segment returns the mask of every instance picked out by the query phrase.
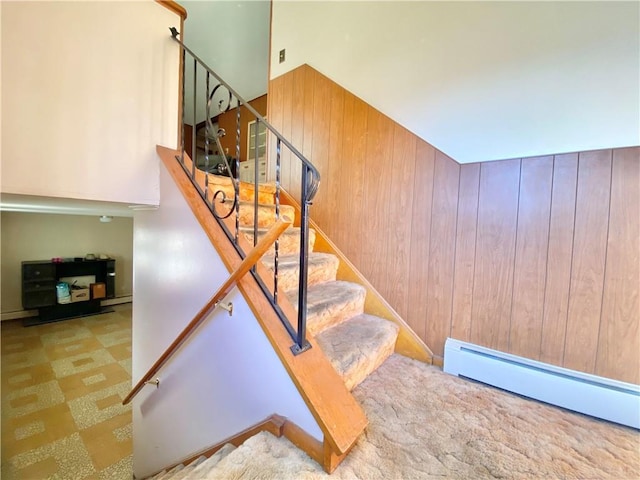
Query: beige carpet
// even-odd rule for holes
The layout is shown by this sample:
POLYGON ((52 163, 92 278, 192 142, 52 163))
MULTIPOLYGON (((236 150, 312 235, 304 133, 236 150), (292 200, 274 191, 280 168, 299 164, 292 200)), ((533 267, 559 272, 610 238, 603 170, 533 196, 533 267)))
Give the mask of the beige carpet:
MULTIPOLYGON (((371 423, 365 435, 360 439, 350 455, 330 478, 347 480, 456 478, 557 479, 640 479, 640 435, 638 431, 601 421, 512 395, 496 389, 446 375, 439 370, 394 354, 390 359, 353 391, 364 408, 371 423)), ((329 478, 318 465, 284 438, 276 438, 267 433, 261 433, 248 441, 222 460, 206 477, 188 477, 218 479, 308 479, 329 478)))
POLYGON ((67 479, 71 480, 132 479, 131 408, 120 403, 131 387, 131 304, 114 307, 114 312, 23 328, 21 321, 1 322, 2 391, 1 402, 2 423, 1 468, 3 480, 67 479))

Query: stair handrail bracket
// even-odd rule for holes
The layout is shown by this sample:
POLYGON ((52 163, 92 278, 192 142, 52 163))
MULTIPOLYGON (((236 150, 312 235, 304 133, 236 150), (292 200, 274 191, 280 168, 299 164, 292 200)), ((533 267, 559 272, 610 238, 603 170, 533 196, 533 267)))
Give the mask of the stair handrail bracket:
POLYGON ((290 161, 299 163, 300 177, 291 184, 299 187, 300 217, 300 258, 297 320, 294 327, 279 303, 278 278, 279 244, 275 241, 273 279, 265 281, 254 266, 250 271, 277 314, 293 342, 291 349, 295 356, 311 348, 306 331, 307 301, 307 281, 309 250, 309 208, 319 188, 320 174, 316 167, 278 131, 246 100, 179 39, 180 31, 170 26, 171 38, 180 45, 182 58, 182 109, 180 153, 176 158, 241 258, 245 258, 246 254, 239 239, 241 215, 253 208, 253 244, 258 244, 259 228, 269 226, 269 221, 261 225, 260 211, 264 206, 265 195, 273 195, 276 220, 281 216, 280 198, 282 158, 285 154, 290 161), (228 132, 215 124, 221 114, 235 116, 235 132, 228 132), (269 165, 269 181, 275 185, 275 191, 267 194, 263 189, 267 180, 267 161, 269 165), (242 177, 240 171, 253 161, 253 178, 242 177), (187 99, 186 84, 187 72, 191 77, 191 98, 187 99), (185 125, 191 125, 191 136, 187 140, 185 125), (247 198, 246 189, 253 189, 253 198, 247 198), (246 147, 241 144, 241 136, 248 139, 246 147), (192 111, 187 119, 187 104, 192 111), (254 122, 246 122, 247 114, 254 122), (222 181, 220 175, 229 176, 222 181), (261 172, 263 163, 265 171, 261 172))
POLYGON ((126 405, 140 392, 145 385, 153 384, 157 387, 161 386, 159 378, 153 379, 161 369, 204 322, 215 308, 221 306, 231 314, 232 307, 221 303, 224 299, 238 283, 255 265, 286 228, 291 224, 291 220, 286 217, 278 220, 245 257, 236 269, 189 323, 165 350, 151 367, 132 389, 121 404, 126 405))

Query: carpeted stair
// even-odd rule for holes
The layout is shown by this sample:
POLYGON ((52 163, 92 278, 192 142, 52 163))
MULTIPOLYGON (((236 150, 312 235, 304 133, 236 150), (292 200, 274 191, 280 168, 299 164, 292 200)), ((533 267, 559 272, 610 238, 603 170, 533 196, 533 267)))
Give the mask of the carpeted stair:
MULTIPOLYGON (((335 255, 312 251, 315 244, 315 232, 310 228, 309 235, 310 253, 308 259, 307 335, 313 335, 350 391, 375 370, 393 353, 399 328, 391 322, 364 312, 366 289, 361 285, 336 279, 339 261, 335 255)), ((300 228, 291 226, 280 236, 278 250, 278 290, 286 295, 294 308, 298 308, 298 297, 300 228)), ((258 238, 265 234, 276 218, 272 187, 261 185, 258 212, 258 238)), ((252 245, 254 240, 254 204, 247 196, 254 191, 246 192, 242 183, 241 188, 240 216, 241 232, 252 245)), ((207 478, 204 467, 220 460, 217 453, 192 471, 176 468, 175 472, 169 471, 153 478, 165 480, 177 478, 207 478)), ((230 205, 229 199, 232 192, 228 180, 210 175, 210 184, 214 188, 224 185, 228 196, 224 204, 218 207, 218 212, 226 212, 230 205)), ((274 270, 274 249, 272 248, 261 260, 264 266, 270 271, 274 270)), ((286 215, 293 219, 296 213, 292 206, 280 205, 280 215, 286 215)))
MULTIPOLYGON (((462 478, 636 478, 640 473, 640 437, 637 432, 512 395, 495 389, 447 375, 439 369, 393 353, 399 329, 395 324, 364 312, 365 290, 361 285, 335 279, 339 261, 330 254, 311 253, 309 263, 308 330, 365 411, 370 423, 350 454, 330 477, 321 466, 285 438, 262 432, 250 438, 237 448, 228 443, 208 459, 200 458, 186 466, 180 465, 155 477, 165 480, 190 479, 251 479, 280 480, 333 478, 342 480, 462 478)), ((292 227, 281 237, 279 256, 280 289, 286 293, 293 306, 297 307, 297 286, 299 230, 292 227)), ((260 236, 273 222, 274 208, 264 204, 260 209, 260 236)), ((253 242, 252 214, 242 216, 244 234, 253 242)), ((273 269, 272 251, 262 259, 266 267, 273 269)), ((313 249, 315 235, 311 230, 310 245, 313 249)))

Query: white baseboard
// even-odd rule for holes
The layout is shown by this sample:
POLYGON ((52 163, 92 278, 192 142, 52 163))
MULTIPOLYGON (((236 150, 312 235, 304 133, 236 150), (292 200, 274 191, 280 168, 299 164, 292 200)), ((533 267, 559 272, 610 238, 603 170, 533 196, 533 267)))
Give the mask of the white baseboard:
POLYGON ((640 386, 567 369, 509 354, 449 338, 445 343, 444 371, 454 375, 468 378, 528 397, 578 412, 635 428, 640 430, 640 386))
MULTIPOLYGON (((31 317, 39 315, 37 310, 20 310, 16 311, 0 313, 0 321, 6 321, 19 319, 31 317)), ((109 306, 127 303, 131 303, 134 298, 131 295, 127 296, 116 297, 111 299, 101 300, 101 306, 109 306)))

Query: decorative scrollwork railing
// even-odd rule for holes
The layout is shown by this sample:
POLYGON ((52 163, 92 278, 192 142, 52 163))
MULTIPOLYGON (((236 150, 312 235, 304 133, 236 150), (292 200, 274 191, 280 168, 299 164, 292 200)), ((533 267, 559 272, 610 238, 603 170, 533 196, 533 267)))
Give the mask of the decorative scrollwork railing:
POLYGON ((294 354, 300 354, 311 347, 306 338, 307 284, 309 245, 309 207, 318 189, 320 178, 318 170, 260 114, 218 75, 178 39, 179 33, 173 26, 170 30, 173 39, 182 47, 182 130, 181 155, 176 157, 229 239, 244 260, 246 254, 240 246, 241 171, 241 106, 255 119, 255 136, 254 145, 247 145, 247 154, 252 148, 254 152, 254 174, 252 179, 243 178, 242 183, 253 183, 253 241, 254 247, 258 240, 261 174, 258 162, 261 151, 270 163, 269 176, 275 184, 275 219, 280 217, 280 197, 282 173, 282 158, 286 155, 292 178, 289 188, 299 187, 299 196, 292 192, 301 204, 298 303, 298 316, 295 329, 280 307, 278 295, 278 277, 279 243, 274 244, 273 290, 267 286, 254 267, 251 272, 274 309, 294 342, 291 349, 294 354), (187 54, 193 62, 192 109, 192 131, 190 140, 191 166, 186 160, 185 125, 187 54), (236 110, 235 156, 229 156, 221 141, 227 132, 213 124, 213 117, 236 110), (204 76, 205 104, 203 121, 198 122, 198 96, 199 80, 204 76), (229 191, 213 181, 215 172, 228 175, 233 198, 229 198, 229 191), (204 130, 203 155, 198 154, 197 129, 200 124, 204 130), (265 128, 265 144, 260 144, 259 133, 261 125, 265 128), (225 220, 235 214, 234 227, 230 229, 225 220), (293 176, 300 168, 299 185, 293 176), (215 80, 215 87, 211 88, 211 79, 215 80))

